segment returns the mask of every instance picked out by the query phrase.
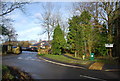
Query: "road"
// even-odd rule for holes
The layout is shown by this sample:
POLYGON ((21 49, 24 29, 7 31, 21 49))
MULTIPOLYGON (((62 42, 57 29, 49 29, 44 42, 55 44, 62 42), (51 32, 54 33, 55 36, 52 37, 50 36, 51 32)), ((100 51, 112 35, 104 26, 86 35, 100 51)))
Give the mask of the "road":
POLYGON ((107 72, 99 71, 87 70, 75 68, 62 66, 46 62, 37 58, 37 56, 36 58, 37 52, 35 52, 23 51, 22 54, 17 55, 13 55, 3 56, 2 59, 2 63, 5 65, 14 66, 28 73, 32 76, 33 79, 85 79, 98 80, 105 81, 109 79, 119 79, 119 72, 107 72))

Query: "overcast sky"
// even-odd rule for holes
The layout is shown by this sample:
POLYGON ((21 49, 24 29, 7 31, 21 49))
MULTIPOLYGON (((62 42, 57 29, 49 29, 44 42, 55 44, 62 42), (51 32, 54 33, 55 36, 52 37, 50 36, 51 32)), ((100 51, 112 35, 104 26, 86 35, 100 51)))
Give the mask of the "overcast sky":
MULTIPOLYGON (((38 39, 47 40, 47 33, 46 33, 42 35, 38 35, 40 34, 44 31, 45 31, 44 27, 39 24, 37 17, 41 17, 41 13, 39 12, 41 12, 43 8, 42 9, 41 4, 44 4, 41 2, 36 2, 38 3, 30 4, 25 6, 25 10, 26 14, 25 14, 19 10, 18 9, 7 15, 7 17, 8 17, 14 20, 13 25, 14 29, 15 27, 16 32, 18 35, 18 40, 38 40, 36 41, 40 40, 38 39)), ((51 3, 55 5, 53 6, 60 8, 60 10, 62 13, 64 17, 65 20, 65 16, 67 18, 70 14, 69 10, 72 5, 72 3, 70 2, 66 3, 68 2, 55 2, 57 3, 53 2, 55 3, 51 3)))

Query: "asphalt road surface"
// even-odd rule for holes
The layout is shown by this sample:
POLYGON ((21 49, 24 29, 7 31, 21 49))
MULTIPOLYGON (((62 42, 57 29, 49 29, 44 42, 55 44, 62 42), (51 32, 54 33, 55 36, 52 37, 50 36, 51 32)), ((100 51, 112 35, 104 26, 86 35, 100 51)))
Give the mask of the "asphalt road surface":
POLYGON ((86 79, 93 80, 104 81, 115 80, 119 79, 119 72, 109 72, 99 71, 87 70, 75 68, 62 66, 46 62, 37 58, 37 56, 36 58, 37 52, 35 52, 23 51, 22 54, 18 55, 13 55, 3 56, 2 59, 2 63, 5 65, 14 66, 28 73, 32 76, 33 79, 86 79))

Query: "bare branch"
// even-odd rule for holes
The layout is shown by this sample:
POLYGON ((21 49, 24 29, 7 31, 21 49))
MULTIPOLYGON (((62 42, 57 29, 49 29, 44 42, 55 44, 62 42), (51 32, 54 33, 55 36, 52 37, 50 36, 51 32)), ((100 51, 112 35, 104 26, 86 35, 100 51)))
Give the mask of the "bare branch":
POLYGON ((28 4, 28 2, 20 2, 8 3, 9 2, 5 3, 2 2, 1 4, 2 6, 2 14, 1 12, 0 16, 3 16, 9 13, 10 13, 16 9, 21 8, 26 4, 28 4))

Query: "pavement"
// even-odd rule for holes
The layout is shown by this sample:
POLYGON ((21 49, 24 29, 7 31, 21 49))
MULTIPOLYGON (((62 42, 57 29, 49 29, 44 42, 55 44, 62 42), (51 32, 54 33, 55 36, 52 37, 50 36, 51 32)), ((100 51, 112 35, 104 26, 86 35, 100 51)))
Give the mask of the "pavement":
MULTIPOLYGON (((41 56, 39 56, 37 55, 38 58, 47 62, 59 65, 64 66, 76 68, 87 69, 91 70, 95 70, 106 71, 111 72, 115 71, 113 72, 118 71, 119 73, 120 69, 120 64, 106 64, 104 63, 91 61, 91 63, 86 65, 79 65, 81 64, 77 65, 79 64, 74 64, 62 62, 58 61, 48 58, 41 56)), ((80 59, 70 57, 65 55, 63 55, 71 59, 78 60, 80 59)))

